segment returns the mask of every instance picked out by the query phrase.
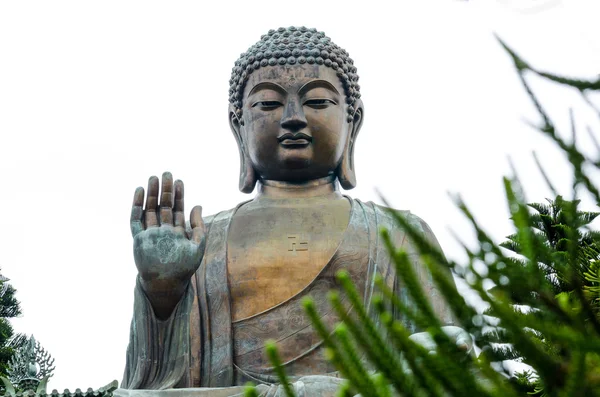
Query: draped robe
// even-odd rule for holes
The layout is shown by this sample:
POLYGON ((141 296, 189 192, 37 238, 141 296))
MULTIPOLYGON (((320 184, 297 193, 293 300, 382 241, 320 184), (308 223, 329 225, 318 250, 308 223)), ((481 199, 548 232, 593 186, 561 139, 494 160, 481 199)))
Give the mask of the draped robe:
MULTIPOLYGON (((155 389, 241 386, 249 380, 259 384, 270 384, 278 382, 264 351, 264 344, 267 339, 275 340, 287 374, 293 380, 312 375, 338 376, 332 365, 324 358, 321 339, 303 311, 299 301, 306 296, 313 297, 319 316, 330 328, 339 320, 325 297, 328 291, 340 288, 335 279, 336 272, 345 268, 355 284, 373 320, 378 323, 377 317, 371 308, 374 286, 374 276, 379 273, 386 283, 402 300, 410 305, 408 293, 396 275, 394 266, 378 233, 382 227, 387 229, 395 246, 406 251, 423 288, 429 297, 434 310, 445 325, 452 325, 452 315, 445 302, 439 296, 432 278, 402 229, 395 222, 384 208, 372 203, 349 199, 352 205, 348 226, 336 251, 317 276, 303 289, 292 297, 267 310, 236 322, 232 322, 227 266, 227 241, 229 226, 237 208, 206 218, 207 242, 204 257, 181 300, 170 317, 163 321, 157 319, 146 296, 138 283, 135 288, 134 307, 125 373, 121 387, 125 389, 155 389)), ((426 223, 408 211, 401 211, 408 221, 438 247, 437 241, 426 223)), ((412 332, 416 331, 415 327, 394 313, 395 318, 401 320, 412 332)))

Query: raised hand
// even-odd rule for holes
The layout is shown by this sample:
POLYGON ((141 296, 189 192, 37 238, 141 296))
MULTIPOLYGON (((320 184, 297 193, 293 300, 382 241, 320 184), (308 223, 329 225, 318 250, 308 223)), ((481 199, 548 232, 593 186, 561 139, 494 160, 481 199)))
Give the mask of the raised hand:
POLYGON ((182 181, 178 180, 174 182, 171 173, 165 172, 162 176, 162 189, 159 202, 159 182, 156 176, 149 178, 145 209, 144 205, 144 190, 141 186, 135 190, 130 221, 132 235, 134 240, 134 258, 139 274, 140 283, 152 305, 156 315, 162 319, 169 317, 172 311, 181 298, 192 276, 201 263, 205 245, 205 231, 202 219, 202 208, 195 205, 190 214, 191 233, 186 232, 184 209, 184 186, 182 181))

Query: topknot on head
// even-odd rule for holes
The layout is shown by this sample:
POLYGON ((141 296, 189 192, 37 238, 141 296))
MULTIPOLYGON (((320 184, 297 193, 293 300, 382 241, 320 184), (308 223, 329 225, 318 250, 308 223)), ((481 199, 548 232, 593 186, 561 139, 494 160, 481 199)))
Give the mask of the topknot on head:
POLYGON ((348 115, 348 121, 352 122, 354 115, 354 104, 360 97, 359 77, 353 61, 345 50, 333 43, 329 37, 313 28, 291 26, 287 28, 272 29, 266 34, 261 36, 261 40, 249 48, 246 52, 241 54, 232 70, 229 93, 229 101, 234 107, 236 115, 241 118, 242 112, 242 100, 244 87, 249 75, 254 71, 262 67, 281 65, 308 64, 324 65, 335 70, 343 85, 345 91, 348 115))

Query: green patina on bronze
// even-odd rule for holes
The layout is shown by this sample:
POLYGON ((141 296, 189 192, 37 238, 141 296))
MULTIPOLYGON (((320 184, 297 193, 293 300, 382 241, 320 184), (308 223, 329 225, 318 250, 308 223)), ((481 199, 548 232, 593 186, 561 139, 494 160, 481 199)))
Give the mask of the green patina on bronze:
MULTIPOLYGON (((449 306, 439 296, 433 280, 404 229, 398 227, 387 209, 372 203, 353 199, 341 193, 356 186, 354 148, 365 117, 354 62, 323 33, 304 28, 281 28, 268 33, 237 60, 230 83, 229 124, 238 145, 240 157, 239 190, 256 194, 252 199, 203 219, 200 205, 193 208, 187 225, 184 213, 184 185, 167 172, 161 178, 150 177, 147 188, 135 189, 130 221, 134 245, 134 259, 138 272, 126 366, 120 390, 114 391, 117 397, 213 397, 241 395, 241 386, 249 381, 259 384, 260 395, 275 397, 285 395, 263 347, 267 340, 274 340, 287 374, 299 396, 334 396, 341 380, 333 365, 326 359, 321 338, 304 313, 299 301, 308 296, 314 298, 320 319, 330 328, 341 319, 327 304, 328 291, 341 289, 334 275, 343 269, 349 274, 367 308, 371 308, 375 278, 380 276, 406 305, 414 305, 395 271, 379 231, 386 227, 393 245, 407 252, 413 271, 431 299, 431 308, 459 343, 471 338, 455 326, 449 306)), ((427 224, 407 210, 401 214, 435 246, 440 247, 427 224)), ((412 338, 430 350, 426 335, 397 313, 395 318, 413 332, 412 338)), ((377 325, 379 320, 374 312, 369 313, 377 325)), ((206 194, 220 194, 214 188, 206 194)))

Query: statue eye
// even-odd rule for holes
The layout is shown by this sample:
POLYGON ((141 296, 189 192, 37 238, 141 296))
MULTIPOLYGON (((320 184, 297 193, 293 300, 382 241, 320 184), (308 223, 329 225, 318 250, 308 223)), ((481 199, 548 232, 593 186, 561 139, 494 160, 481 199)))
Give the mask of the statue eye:
POLYGON ((271 110, 283 105, 280 102, 276 101, 260 101, 253 104, 252 107, 258 107, 263 110, 271 110))
POLYGON ((327 99, 311 99, 304 102, 304 105, 311 107, 311 108, 320 109, 326 108, 331 105, 335 105, 336 104, 333 100, 327 99))

